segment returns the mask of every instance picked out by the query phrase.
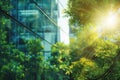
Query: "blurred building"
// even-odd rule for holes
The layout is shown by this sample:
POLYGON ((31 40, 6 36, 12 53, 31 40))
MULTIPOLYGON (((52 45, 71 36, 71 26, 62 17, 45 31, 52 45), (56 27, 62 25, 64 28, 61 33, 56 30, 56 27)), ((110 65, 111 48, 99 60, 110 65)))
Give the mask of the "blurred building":
MULTIPOLYGON (((49 56, 50 54, 49 53, 51 52, 51 45, 48 42, 45 41, 46 40, 53 44, 60 41, 60 28, 58 28, 58 26, 56 24, 58 24, 58 17, 59 17, 59 7, 58 7, 58 3, 57 0, 34 0, 38 4, 38 6, 35 5, 35 3, 32 0, 11 0, 11 3, 12 3, 13 8, 12 7, 11 14, 13 16, 21 22, 26 25, 33 31, 35 32, 41 36, 41 38, 45 39, 45 40, 42 40, 42 43, 44 47, 44 53, 45 53, 45 55, 49 56), (52 21, 50 19, 48 19, 49 16, 52 19, 52 21), (45 14, 48 16, 48 17, 45 16, 45 14), (42 13, 45 12, 45 14, 42 13), (54 23, 52 21, 54 21, 54 23), (53 24, 56 23, 56 24, 53 24), (38 6, 40 6, 38 7, 38 6), (40 9, 42 9, 40 10, 40 9), (41 10, 43 10, 41 11, 41 10), (42 12, 42 11, 44 11, 42 12)), ((14 25, 12 26, 12 35, 10 40, 13 41, 16 44, 16 47, 17 47, 21 49, 24 50, 24 42, 25 40, 33 39, 37 37, 29 32, 30 32, 23 28, 23 27, 21 27, 17 24, 13 20, 12 25, 14 25)))

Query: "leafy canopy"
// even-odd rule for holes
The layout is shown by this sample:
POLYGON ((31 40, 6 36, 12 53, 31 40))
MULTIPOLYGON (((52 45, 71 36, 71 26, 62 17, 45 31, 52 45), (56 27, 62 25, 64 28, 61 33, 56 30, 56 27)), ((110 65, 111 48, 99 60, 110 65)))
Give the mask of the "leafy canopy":
POLYGON ((101 17, 101 16, 105 16, 106 15, 110 12, 112 11, 115 12, 119 9, 120 5, 119 7, 120 1, 118 0, 69 0, 68 8, 67 12, 70 17, 70 23, 73 24, 81 25, 82 23, 82 25, 87 23, 91 23, 95 24, 95 23, 99 22, 99 21, 101 17))

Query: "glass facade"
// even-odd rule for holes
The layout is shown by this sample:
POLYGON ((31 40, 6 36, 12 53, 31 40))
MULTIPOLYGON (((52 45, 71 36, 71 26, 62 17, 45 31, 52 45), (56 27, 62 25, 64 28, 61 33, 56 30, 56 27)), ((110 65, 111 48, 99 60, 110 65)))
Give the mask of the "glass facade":
MULTIPOLYGON (((41 37, 42 38, 43 38, 53 44, 59 41, 59 30, 57 26, 50 20, 47 18, 50 17, 56 24, 58 21, 57 22, 59 14, 58 7, 58 5, 56 1, 57 0, 34 0, 38 5, 37 7, 34 2, 31 0, 11 0, 11 2, 13 6, 12 10, 11 11, 11 15, 13 16, 21 22, 27 26, 33 31, 40 35, 41 37), (44 15, 42 11, 41 13, 41 10, 44 11, 45 14, 44 15), (45 16, 47 15, 48 17, 45 16), (39 5, 39 9, 38 7, 39 5)), ((18 48, 22 48, 23 47, 24 49, 24 40, 33 39, 31 38, 36 38, 36 36, 35 36, 28 31, 22 27, 21 27, 13 22, 14 27, 12 29, 13 35, 12 35, 10 40, 14 42, 18 48)), ((42 43, 44 47, 44 51, 45 55, 49 56, 51 51, 51 45, 47 42, 43 40, 42 39, 42 43)))

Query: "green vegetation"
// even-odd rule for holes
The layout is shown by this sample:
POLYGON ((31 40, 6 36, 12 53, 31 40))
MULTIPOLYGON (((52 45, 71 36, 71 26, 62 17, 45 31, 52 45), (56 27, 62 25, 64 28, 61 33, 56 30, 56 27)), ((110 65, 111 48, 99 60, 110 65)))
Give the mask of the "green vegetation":
POLYGON ((102 17, 100 16, 103 16, 108 15, 106 14, 110 12, 108 11, 117 11, 119 8, 120 1, 118 0, 99 0, 101 1, 97 0, 83 0, 85 1, 81 0, 69 0, 68 7, 68 8, 67 12, 70 17, 70 23, 73 24, 77 24, 81 25, 91 23, 93 24, 98 22, 98 19, 99 21, 102 17))
MULTIPOLYGON (((106 28, 105 30, 99 21, 104 19, 100 19, 99 17, 106 16, 106 14, 110 11, 116 12, 118 10, 120 1, 118 0, 100 0, 102 1, 96 0, 69 0, 68 8, 67 13, 70 17, 70 21, 71 25, 77 27, 76 31, 74 32, 75 36, 75 38, 71 38, 71 41, 69 46, 62 43, 57 43, 52 46, 51 52, 51 56, 46 60, 43 53, 44 46, 42 46, 41 41, 41 40, 36 38, 28 40, 25 40, 25 51, 19 50, 21 49, 16 48, 14 44, 9 42, 8 30, 12 27, 9 24, 10 20, 5 17, 2 15, 0 15, 0 80, 119 80, 120 78, 120 45, 119 28, 118 23, 114 27, 116 28, 112 29, 111 29, 106 28), (102 32, 98 30, 101 28, 102 32)), ((9 0, 4 1, 0 0, 0 6, 7 11, 11 8, 7 6, 11 5, 9 4, 9 0)), ((106 27, 106 25, 103 26, 106 27)))
POLYGON ((71 46, 70 51, 72 62, 71 66, 72 72, 72 76, 74 79, 75 80, 93 80, 95 79, 100 80, 98 79, 106 80, 113 79, 111 80, 116 80, 120 77, 119 76, 113 77, 116 75, 118 75, 118 71, 112 70, 118 65, 115 65, 117 60, 119 62, 117 58, 120 56, 118 56, 119 54, 118 49, 119 51, 119 45, 116 45, 116 43, 111 41, 112 40, 106 40, 102 37, 98 37, 93 31, 93 29, 89 28, 89 29, 85 27, 85 29, 80 32, 76 39, 71 41, 72 42, 71 46), (117 72, 117 74, 113 74, 112 72, 117 72), (109 77, 108 75, 110 75, 110 79, 109 77))
POLYGON ((120 79, 119 74, 120 76, 119 70, 120 68, 118 62, 119 64, 119 59, 120 57, 119 52, 120 48, 119 41, 119 23, 118 19, 116 19, 116 15, 113 14, 117 14, 117 17, 119 17, 119 11, 118 13, 120 0, 100 0, 102 1, 96 0, 69 0, 68 8, 67 13, 70 17, 70 22, 71 26, 77 27, 77 29, 75 29, 72 27, 74 31, 75 36, 76 37, 71 39, 70 49, 70 53, 72 61, 71 67, 72 71, 72 78, 75 80, 116 80, 120 79))

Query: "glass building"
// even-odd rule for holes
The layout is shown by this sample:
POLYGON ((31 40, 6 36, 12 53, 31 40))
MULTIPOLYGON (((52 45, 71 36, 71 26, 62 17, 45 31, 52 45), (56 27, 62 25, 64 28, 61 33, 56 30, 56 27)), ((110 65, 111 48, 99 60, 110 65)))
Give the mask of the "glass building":
MULTIPOLYGON (((59 41, 60 41, 60 33, 59 29, 57 25, 58 21, 59 13, 57 0, 33 0, 35 1, 31 0, 11 0, 12 5, 13 7, 11 11, 11 15, 13 16, 17 19, 22 23, 31 29, 31 30, 40 35, 41 38, 46 39, 44 40, 40 39, 42 40, 43 47, 44 45, 44 51, 45 55, 49 56, 51 51, 51 44, 47 43, 49 42, 53 44, 59 41), (48 41, 45 41, 46 40, 48 41)), ((27 40, 32 39, 37 37, 31 33, 25 29, 26 28, 21 27, 13 22, 14 27, 12 29, 12 33, 13 33, 10 40, 14 42, 17 45, 15 46, 21 49, 24 50, 24 40, 27 40)))
MULTIPOLYGON (((55 80, 59 78, 60 80, 62 79, 60 75, 58 74, 57 74, 56 70, 58 66, 54 67, 55 63, 57 65, 56 63, 52 62, 53 61, 49 59, 54 59, 54 57, 55 56, 51 55, 51 46, 57 42, 64 42, 66 38, 68 39, 64 33, 67 29, 64 28, 66 27, 65 21, 62 18, 61 14, 62 10, 59 4, 58 0, 14 0, 8 0, 10 1, 8 7, 11 6, 13 7, 8 10, 3 7, 5 6, 3 6, 0 12, 1 13, 0 15, 6 20, 2 22, 5 22, 6 24, 3 23, 6 31, 6 40, 9 44, 5 46, 9 47, 4 51, 4 48, 3 48, 4 53, 5 53, 8 55, 5 58, 3 53, 3 64, 7 59, 8 61, 7 65, 6 62, 5 65, 6 67, 6 64, 9 68, 11 70, 5 70, 6 74, 7 72, 7 78, 5 74, 6 79, 10 77, 13 78, 18 76, 19 77, 20 76, 21 78, 20 80, 23 78, 25 78, 25 80, 55 80), (40 49, 41 47, 42 49, 41 44, 37 46, 36 47, 37 42, 35 45, 35 46, 31 44, 28 45, 27 42, 28 41, 32 39, 35 40, 39 39, 40 37, 43 47, 44 45, 44 50, 42 50, 44 54, 44 57, 40 49), (20 66, 23 66, 20 72, 21 74, 22 72, 22 77, 17 73, 15 72, 18 72, 17 68, 19 69, 20 66), (40 52, 41 53, 35 54, 36 50, 34 52, 34 49, 37 49, 37 51, 40 50, 40 52), (9 67, 9 63, 10 63, 12 67, 13 68, 9 67), (58 26, 63 26, 62 29, 58 26), (7 51, 8 49, 8 51, 9 55, 7 53, 5 52, 7 51), (63 33, 63 29, 65 29, 64 32, 63 33), (12 56, 9 57, 9 56, 10 55, 12 56), (13 72, 13 74, 10 73, 13 72), (19 58, 17 57, 20 56, 19 58), (32 49, 31 47, 32 45, 32 49), (33 49, 33 53, 32 51, 33 49)), ((61 69, 59 74, 64 74, 64 72, 61 73, 61 69)), ((6 1, 5 2, 3 1, 7 6, 6 1)), ((4 67, 4 63, 2 66, 4 67)), ((14 80, 16 79, 12 79, 10 80, 14 80)), ((1 52, 2 50, 2 49, 0 49, 1 52)))

